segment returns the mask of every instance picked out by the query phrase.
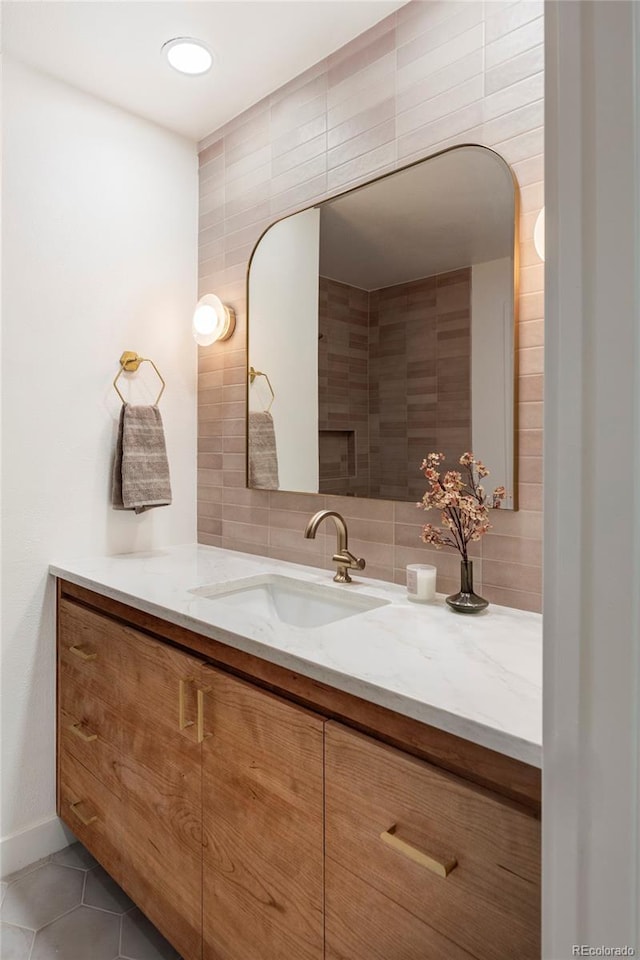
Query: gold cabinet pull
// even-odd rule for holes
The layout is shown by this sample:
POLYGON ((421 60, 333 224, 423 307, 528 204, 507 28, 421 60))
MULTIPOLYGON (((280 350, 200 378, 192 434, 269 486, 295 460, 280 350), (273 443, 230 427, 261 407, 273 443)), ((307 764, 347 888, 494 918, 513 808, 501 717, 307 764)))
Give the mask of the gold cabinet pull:
POLYGON ((200 743, 212 736, 212 733, 204 733, 204 696, 212 691, 210 687, 197 689, 197 742, 200 743))
POLYGON ((401 838, 397 834, 398 825, 395 824, 380 834, 381 840, 398 852, 441 877, 446 878, 457 865, 457 860, 453 857, 442 857, 430 856, 401 838))
POLYGON ((78 658, 85 662, 92 661, 97 659, 97 653, 93 652, 88 654, 80 645, 73 645, 69 647, 69 652, 78 658))
POLYGON ((179 680, 179 730, 181 731, 193 725, 194 722, 186 719, 185 693, 187 684, 194 683, 195 681, 193 677, 179 680))
POLYGON ((98 816, 94 815, 88 817, 82 814, 78 808, 85 801, 81 800, 70 804, 70 808, 71 810, 83 825, 88 826, 92 824, 98 820, 98 816))
POLYGON ((84 732, 80 723, 76 723, 68 726, 69 731, 73 733, 77 737, 84 742, 92 742, 98 740, 98 735, 95 733, 88 734, 84 732))

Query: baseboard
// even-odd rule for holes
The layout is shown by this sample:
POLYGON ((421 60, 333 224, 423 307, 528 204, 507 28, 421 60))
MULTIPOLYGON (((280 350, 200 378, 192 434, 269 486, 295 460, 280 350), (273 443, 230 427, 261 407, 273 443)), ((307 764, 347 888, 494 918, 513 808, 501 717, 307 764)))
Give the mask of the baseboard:
POLYGON ((76 838, 56 815, 21 831, 0 839, 0 876, 6 876, 34 862, 52 854, 74 842, 76 838))

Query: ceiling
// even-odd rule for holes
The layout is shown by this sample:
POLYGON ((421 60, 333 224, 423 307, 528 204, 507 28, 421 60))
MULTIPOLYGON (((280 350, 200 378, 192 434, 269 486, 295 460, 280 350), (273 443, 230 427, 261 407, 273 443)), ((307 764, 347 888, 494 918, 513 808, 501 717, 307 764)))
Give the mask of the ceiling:
POLYGON ((509 167, 499 155, 482 147, 466 146, 449 151, 322 204, 320 239, 320 274, 368 291, 446 272, 470 265, 513 256, 514 248, 515 196, 513 179, 509 167))
POLYGON ((200 140, 403 5, 405 0, 226 0, 166 0, 2 0, 3 52, 38 70, 194 140, 200 140), (160 54, 162 44, 177 36, 191 36, 206 42, 217 61, 210 73, 200 77, 183 76, 174 71, 160 54))

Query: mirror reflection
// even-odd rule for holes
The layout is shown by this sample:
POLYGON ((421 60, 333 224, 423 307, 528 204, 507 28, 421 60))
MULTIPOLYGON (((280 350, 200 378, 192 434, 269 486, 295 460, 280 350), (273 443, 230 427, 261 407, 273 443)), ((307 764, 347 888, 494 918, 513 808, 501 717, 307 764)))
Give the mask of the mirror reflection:
POLYGON ((452 149, 273 224, 255 248, 249 271, 249 365, 267 376, 251 376, 249 386, 248 479, 252 487, 418 501, 425 490, 419 463, 431 451, 443 452, 451 469, 464 451, 473 449, 491 469, 491 483, 514 491, 514 267, 516 200, 514 179, 506 162, 487 147, 467 146, 452 149))

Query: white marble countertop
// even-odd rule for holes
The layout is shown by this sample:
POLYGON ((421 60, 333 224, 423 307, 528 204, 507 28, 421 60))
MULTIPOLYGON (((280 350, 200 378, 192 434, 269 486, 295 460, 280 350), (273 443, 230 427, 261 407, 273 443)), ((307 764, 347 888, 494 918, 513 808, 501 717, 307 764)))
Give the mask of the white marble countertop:
POLYGON ((449 609, 440 594, 434 604, 416 604, 407 599, 405 588, 382 581, 354 577, 351 585, 335 584, 329 571, 192 543, 150 552, 52 563, 51 574, 360 697, 532 765, 541 766, 542 706, 542 616, 495 605, 476 615, 459 615, 449 609), (342 591, 389 601, 381 607, 321 626, 305 629, 254 615, 250 606, 226 605, 190 592, 196 588, 265 574, 278 574, 342 591))

